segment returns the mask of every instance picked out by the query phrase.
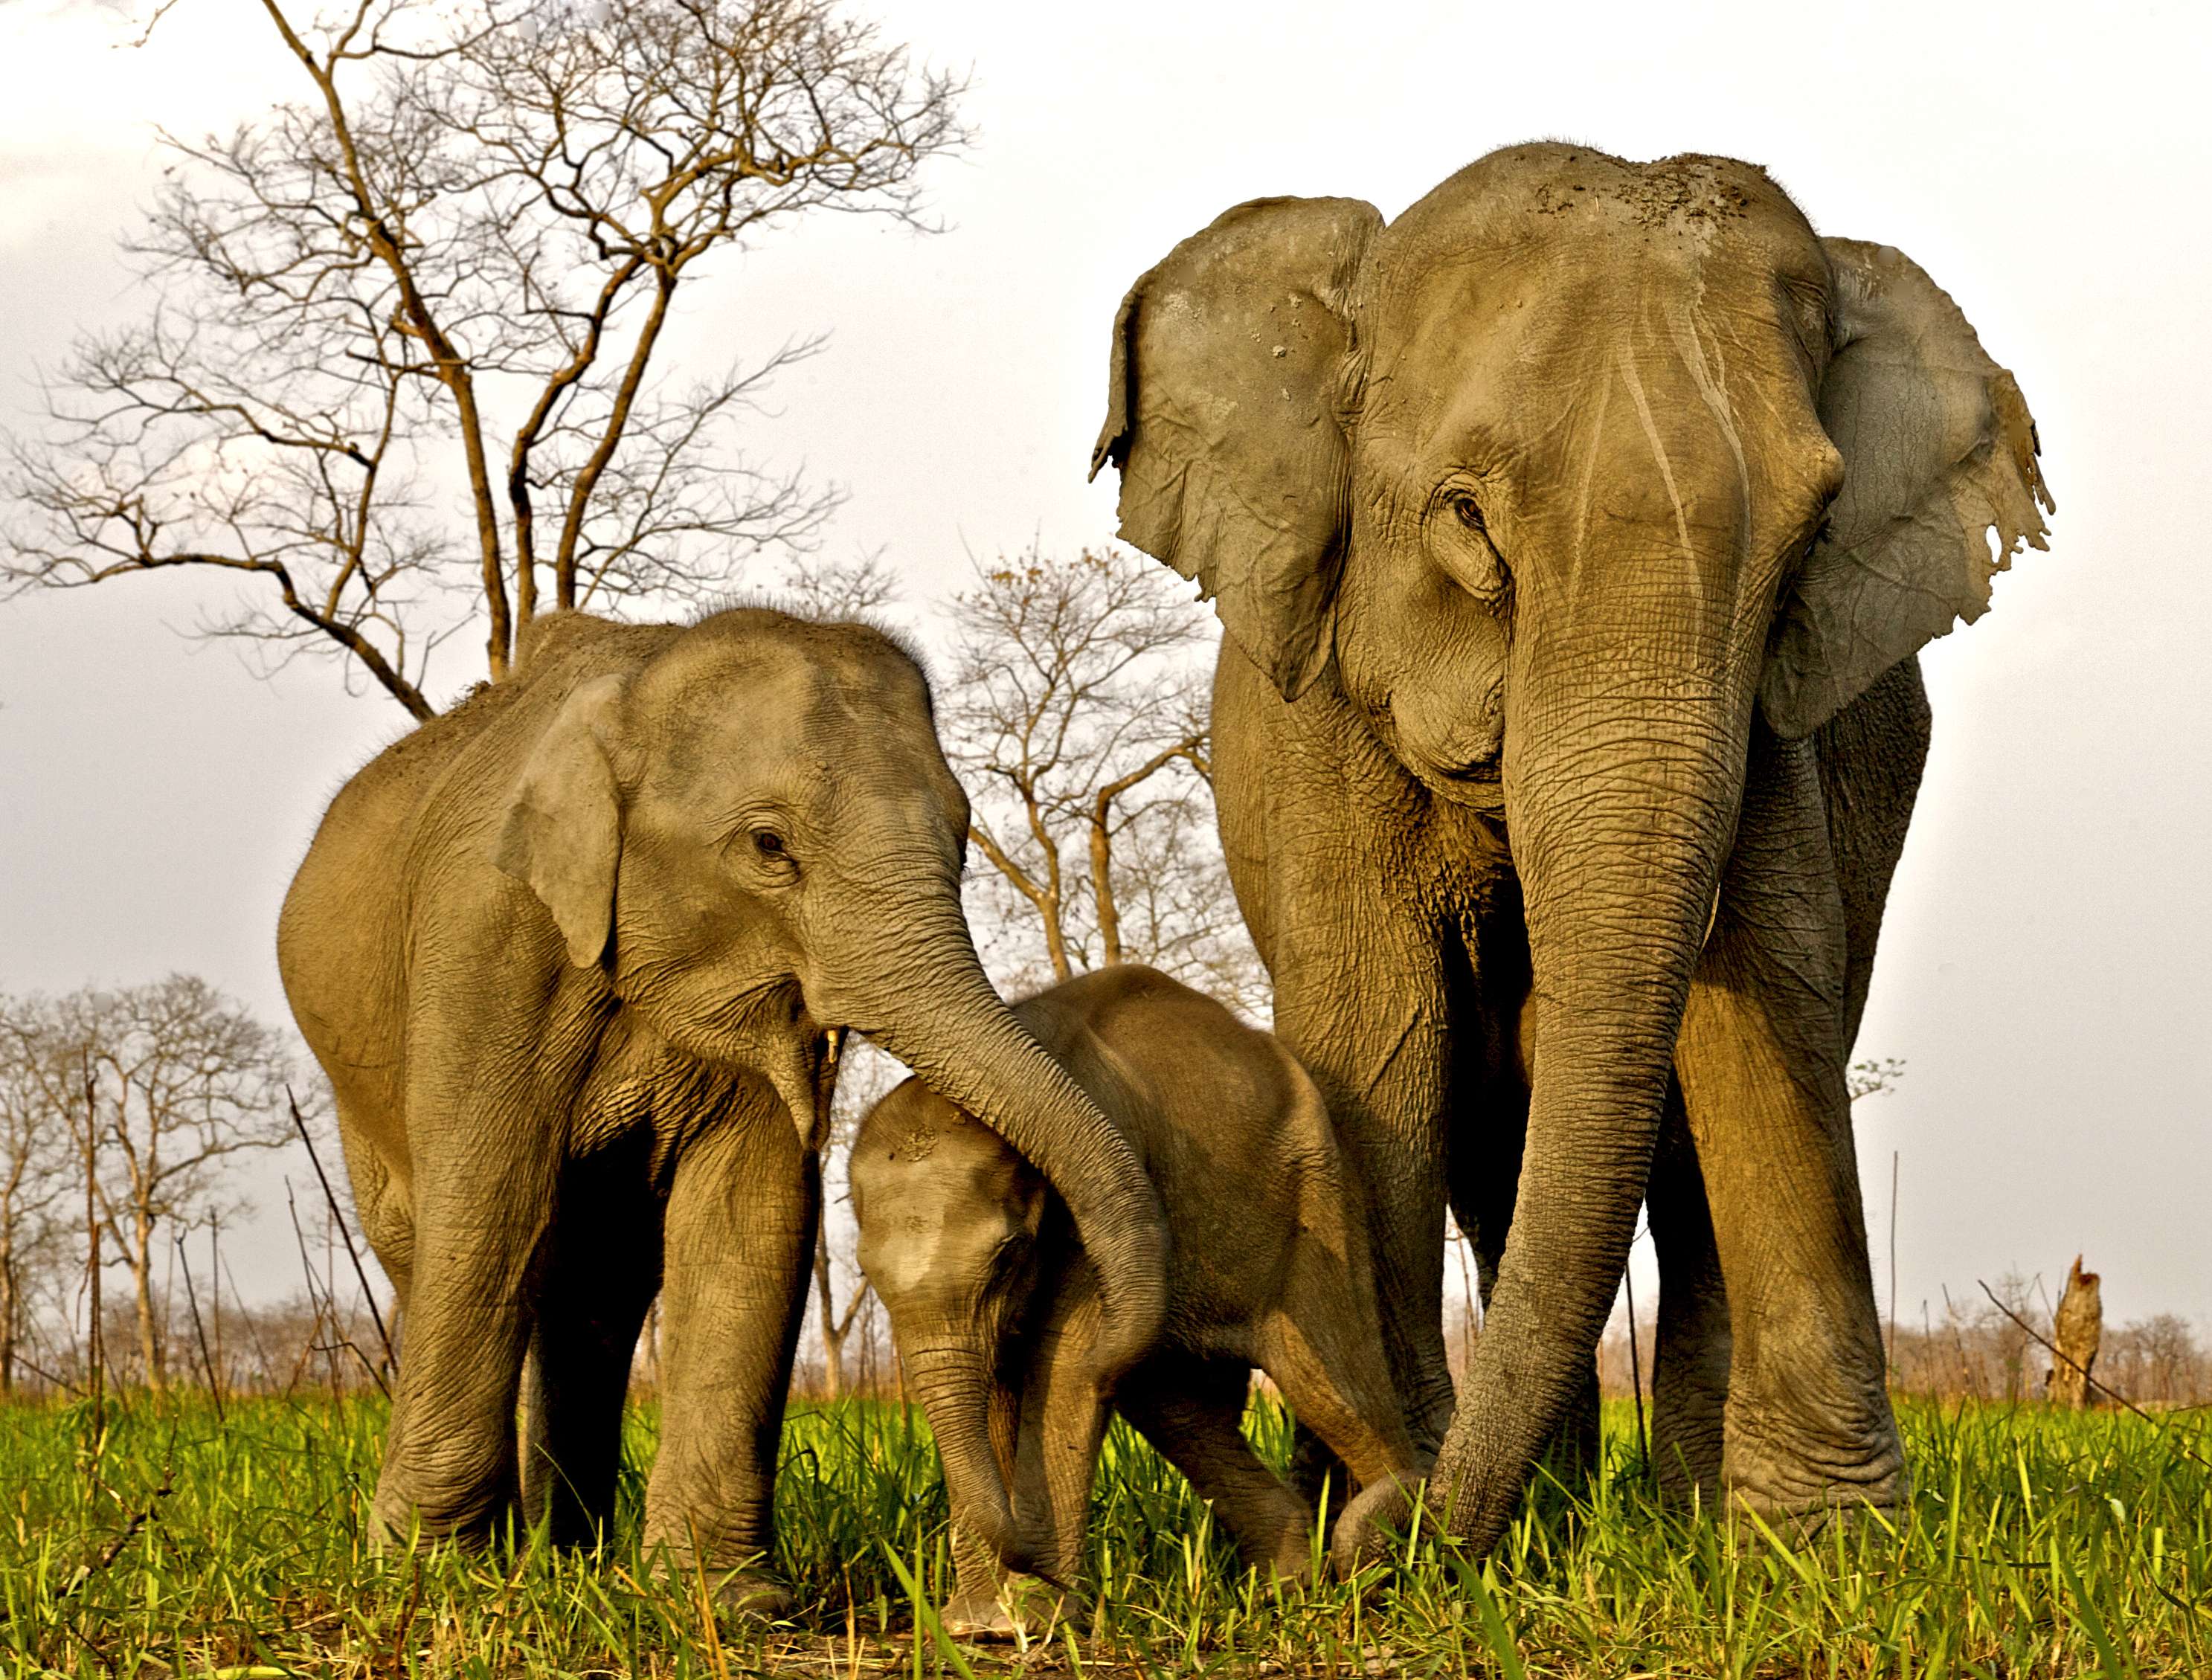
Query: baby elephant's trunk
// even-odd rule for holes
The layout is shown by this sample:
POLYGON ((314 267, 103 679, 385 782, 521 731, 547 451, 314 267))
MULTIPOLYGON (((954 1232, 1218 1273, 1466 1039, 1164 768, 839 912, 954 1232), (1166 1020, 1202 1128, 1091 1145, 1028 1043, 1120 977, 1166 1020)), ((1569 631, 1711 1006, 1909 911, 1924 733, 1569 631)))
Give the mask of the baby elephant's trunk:
POLYGON ((989 1418, 994 1379, 990 1360, 981 1348, 943 1344, 901 1352, 908 1387, 920 1398, 936 1438, 953 1507, 1010 1571, 1035 1574, 1042 1565, 1010 1505, 1005 1475, 992 1444, 989 1418))

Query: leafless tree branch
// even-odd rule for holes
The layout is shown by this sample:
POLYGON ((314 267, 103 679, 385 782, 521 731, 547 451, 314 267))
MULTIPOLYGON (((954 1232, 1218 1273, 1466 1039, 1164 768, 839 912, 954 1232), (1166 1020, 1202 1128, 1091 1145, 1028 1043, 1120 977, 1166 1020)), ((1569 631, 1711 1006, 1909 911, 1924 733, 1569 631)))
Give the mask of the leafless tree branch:
POLYGON ((679 294, 775 229, 819 210, 880 215, 925 229, 921 170, 964 142, 958 79, 921 68, 829 0, 672 0, 615 7, 504 0, 368 0, 313 19, 268 0, 263 11, 299 69, 305 96, 222 136, 161 137, 171 160, 144 225, 126 248, 160 299, 141 327, 80 340, 55 375, 41 425, 6 442, 5 486, 16 513, 0 545, 0 591, 77 587, 164 570, 228 575, 239 592, 199 628, 274 649, 267 670, 306 651, 334 658, 417 718, 428 717, 428 659, 453 631, 482 623, 489 676, 506 675, 519 631, 542 609, 541 571, 559 608, 700 602, 726 590, 754 554, 808 549, 842 493, 753 464, 738 444, 773 374, 821 349, 816 335, 679 390, 656 373, 679 294))
POLYGON ((939 715, 950 756, 969 782, 975 805, 970 839, 991 868, 976 877, 977 922, 1008 943, 1041 954, 1042 965, 1011 967, 1011 982, 1066 978, 1080 968, 1140 959, 1207 986, 1256 1016, 1266 1010, 1267 981, 1241 926, 1214 835, 1206 718, 1212 618, 1161 569, 1124 550, 1085 551, 1064 561, 1031 552, 984 567, 950 610, 957 669, 939 715))

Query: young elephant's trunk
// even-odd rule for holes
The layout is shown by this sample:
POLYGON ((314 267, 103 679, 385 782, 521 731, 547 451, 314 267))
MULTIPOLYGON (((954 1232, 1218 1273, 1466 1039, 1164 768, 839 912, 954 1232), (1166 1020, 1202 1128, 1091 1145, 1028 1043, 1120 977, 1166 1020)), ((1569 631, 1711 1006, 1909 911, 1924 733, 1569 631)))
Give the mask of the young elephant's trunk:
POLYGON ((1156 1192, 1127 1140, 1060 1065, 1024 1028, 981 972, 953 887, 896 904, 878 900, 855 912, 856 935, 872 935, 878 949, 844 967, 868 978, 808 998, 817 1018, 853 1026, 909 1066, 925 1086, 988 1125, 1043 1174, 1067 1206, 1100 1279, 1103 1302, 1096 1352, 1102 1379, 1110 1380, 1151 1348, 1164 1313, 1166 1234, 1156 1192))
POLYGON ((948 1491, 957 1516, 991 1548, 1004 1568, 1018 1574, 1036 1574, 1040 1566, 1031 1539, 1024 1534, 1008 1499, 1005 1471, 992 1445, 989 1420, 994 1382, 991 1358, 980 1348, 951 1343, 901 1350, 907 1386, 925 1407, 943 1463, 948 1491))

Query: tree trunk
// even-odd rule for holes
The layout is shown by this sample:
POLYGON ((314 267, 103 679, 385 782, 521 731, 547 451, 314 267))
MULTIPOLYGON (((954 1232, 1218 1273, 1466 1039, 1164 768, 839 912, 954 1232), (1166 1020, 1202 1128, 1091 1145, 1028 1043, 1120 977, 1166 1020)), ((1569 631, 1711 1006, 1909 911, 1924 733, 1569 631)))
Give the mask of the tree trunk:
POLYGON ((15 1263, 10 1243, 0 1247, 0 1400, 12 1397, 18 1313, 15 1263))
POLYGON ((1090 824, 1089 848, 1094 899, 1101 943, 1101 967, 1118 966, 1123 961, 1118 907, 1114 888, 1111 855, 1110 806, 1108 794, 1101 794, 1090 824))
POLYGON ((153 1318, 153 1220, 137 1213, 131 1221, 131 1281, 137 1292, 137 1321, 139 1325, 139 1362, 146 1372, 146 1386, 159 1395, 166 1387, 162 1343, 166 1338, 153 1318))
POLYGON ((141 1218, 134 1233, 137 1241, 128 1261, 135 1285, 137 1319, 142 1362, 146 1385, 155 1394, 162 1393, 165 1386, 161 1357, 161 1338, 156 1329, 150 1289, 150 1227, 141 1218))
POLYGON ((832 1402, 841 1398, 844 1391, 842 1361, 843 1336, 836 1320, 826 1233, 826 1219, 817 1220, 814 1271, 819 1308, 820 1327, 824 1355, 824 1398, 832 1402))
POLYGON ((86 1200, 88 1323, 87 1351, 94 1437, 96 1442, 105 1436, 104 1351, 102 1346, 100 1228, 97 1216, 98 1146, 94 1083, 88 1057, 85 1073, 87 1109, 84 1155, 84 1179, 86 1200))
POLYGON ((2090 1374, 2098 1353, 2101 1337, 2100 1280, 2098 1274, 2083 1271, 2079 1254, 2072 1264, 2054 1319, 2055 1360, 2047 1377, 2047 1394, 2052 1403, 2078 1410, 2090 1404, 2090 1374))

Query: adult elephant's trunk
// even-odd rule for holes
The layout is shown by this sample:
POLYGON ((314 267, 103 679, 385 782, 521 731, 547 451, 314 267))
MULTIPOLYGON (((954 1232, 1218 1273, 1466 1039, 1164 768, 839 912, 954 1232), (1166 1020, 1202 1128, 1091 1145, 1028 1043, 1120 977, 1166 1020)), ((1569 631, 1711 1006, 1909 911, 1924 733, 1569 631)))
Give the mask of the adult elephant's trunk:
POLYGON ((1103 1300, 1097 1350, 1102 1380, 1109 1381, 1148 1349, 1157 1337, 1164 1307, 1165 1226, 1155 1192, 1128 1143, 1065 1070, 1021 1026, 987 979, 974 950, 953 884, 897 896, 878 893, 843 913, 846 961, 824 966, 841 979, 807 988, 810 1010, 817 1019, 859 1029, 904 1063, 933 1091, 982 1121, 1040 1171, 1066 1203, 1099 1277, 1103 1300))
POLYGON ((901 1349, 907 1388, 922 1403, 939 1449, 953 1508, 1008 1569, 1019 1574, 1036 1574, 1040 1562, 1011 1507, 1004 1472, 992 1444, 989 1424, 994 1382, 991 1357, 984 1349, 963 1343, 940 1343, 901 1349))
POLYGON ((1621 1276, 1651 1162, 1688 981, 1708 924, 1740 799, 1750 702, 1748 678, 1720 676, 1728 665, 1715 637, 1699 673, 1673 670, 1625 670, 1617 635, 1601 656, 1530 658, 1509 705, 1505 796, 1514 857, 1523 882, 1534 979, 1534 1087, 1515 1216, 1485 1325, 1435 1476, 1455 1531, 1483 1550, 1494 1544, 1510 1519, 1531 1465, 1585 1377, 1621 1276))

